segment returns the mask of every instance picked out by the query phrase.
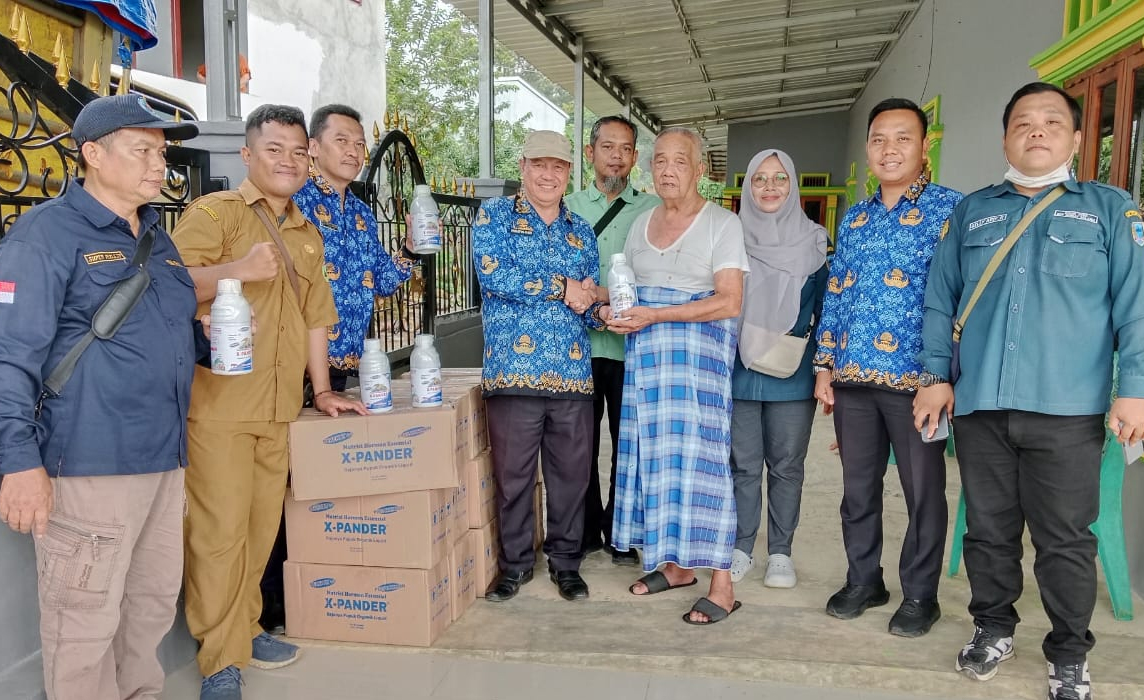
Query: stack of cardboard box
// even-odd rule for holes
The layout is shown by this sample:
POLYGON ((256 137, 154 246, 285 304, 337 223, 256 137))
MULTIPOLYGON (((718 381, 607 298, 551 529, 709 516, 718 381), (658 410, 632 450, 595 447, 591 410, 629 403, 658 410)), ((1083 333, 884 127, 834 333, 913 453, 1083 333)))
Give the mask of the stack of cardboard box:
POLYGON ((285 503, 289 561, 285 564, 287 632, 290 636, 346 641, 428 646, 474 602, 496 575, 495 495, 479 369, 444 369, 442 407, 412 409, 408 380, 393 381, 394 410, 388 414, 331 418, 307 410, 290 428, 292 488, 285 503))

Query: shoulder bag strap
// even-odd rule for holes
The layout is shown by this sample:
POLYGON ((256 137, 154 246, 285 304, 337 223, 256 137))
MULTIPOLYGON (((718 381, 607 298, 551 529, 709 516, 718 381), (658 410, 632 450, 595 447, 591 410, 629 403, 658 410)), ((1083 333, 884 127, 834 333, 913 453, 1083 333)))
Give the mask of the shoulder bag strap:
POLYGON ((1054 201, 1064 193, 1065 189, 1063 184, 1058 186, 1022 217, 1014 228, 1007 236, 989 261, 980 279, 975 287, 965 308, 953 327, 953 340, 959 343, 965 323, 986 287, 1004 259, 1014 246, 1019 238, 1038 216, 1054 201))
POLYGON ((100 321, 99 325, 108 329, 99 333, 99 338, 108 339, 112 337, 135 307, 146 288, 150 279, 135 279, 146 274, 145 267, 152 250, 155 238, 154 230, 151 228, 141 234, 136 250, 129 264, 129 267, 138 268, 135 274, 118 282, 112 291, 93 315, 93 326, 68 352, 44 382, 43 391, 45 396, 58 396, 60 392, 74 371, 80 357, 97 335, 94 325, 97 317, 100 321))
POLYGON ((277 227, 271 221, 261 201, 257 201, 251 206, 262 222, 278 248, 289 280, 300 306, 302 302, 299 283, 292 259, 280 235, 277 227))
POLYGON ((622 197, 618 197, 612 204, 602 217, 597 222, 592 228, 598 238, 606 228, 614 219, 627 203, 622 197))

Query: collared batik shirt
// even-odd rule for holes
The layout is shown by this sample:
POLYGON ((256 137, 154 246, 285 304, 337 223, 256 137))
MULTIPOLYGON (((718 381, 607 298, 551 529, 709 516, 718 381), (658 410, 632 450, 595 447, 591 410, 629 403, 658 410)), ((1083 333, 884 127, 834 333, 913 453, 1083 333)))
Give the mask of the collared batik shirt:
POLYGON ((890 210, 881 201, 881 191, 851 207, 841 222, 818 331, 814 365, 831 368, 833 383, 867 386, 899 391, 916 391, 921 367, 915 357, 920 352, 924 295, 930 262, 939 238, 947 228, 949 215, 962 197, 961 193, 929 182, 924 172, 890 210))
POLYGON ((293 197, 296 204, 322 235, 325 252, 324 273, 331 286, 340 322, 328 329, 330 367, 345 370, 357 368, 373 310, 375 296, 389 296, 411 277, 413 262, 399 252, 388 255, 379 239, 377 222, 369 207, 347 189, 344 204, 338 192, 319 175, 314 175, 293 197))
POLYGON ((560 213, 551 225, 544 222, 524 196, 490 198, 480 207, 473 228, 473 255, 482 292, 482 316, 484 335, 483 388, 486 395, 526 395, 581 399, 593 399, 591 351, 587 328, 603 328, 598 316, 599 303, 579 316, 563 302, 566 285, 577 284, 586 277, 598 282, 599 260, 594 232, 586 220, 561 205, 560 213))

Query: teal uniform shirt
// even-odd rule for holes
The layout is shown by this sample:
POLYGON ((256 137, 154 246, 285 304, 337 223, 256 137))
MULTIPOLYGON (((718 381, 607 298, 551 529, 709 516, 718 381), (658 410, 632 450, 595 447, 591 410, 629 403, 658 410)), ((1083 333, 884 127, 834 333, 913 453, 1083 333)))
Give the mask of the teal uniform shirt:
MULTIPOLYGON (((982 410, 1018 410, 1064 416, 1101 414, 1109 408, 1114 347, 1120 348, 1119 394, 1128 397, 1144 397, 1144 221, 1126 192, 1100 183, 1067 181, 1065 193, 1042 212, 1021 237, 992 277, 963 329, 960 348, 961 375, 955 387, 955 416, 982 410)), ((951 325, 964 308, 994 251, 1023 215, 1053 188, 1048 188, 1031 198, 1019 194, 1009 182, 975 191, 958 205, 933 258, 925 300, 923 346, 918 358, 928 371, 948 378, 952 353, 951 325)))
MULTIPOLYGON (((630 184, 617 196, 627 203, 597 238, 597 242, 600 258, 600 283, 606 286, 611 264, 611 255, 622 253, 632 224, 639 214, 660 204, 661 200, 658 196, 637 191, 630 184)), ((565 197, 565 204, 572 212, 581 216, 593 226, 601 219, 613 203, 592 183, 585 189, 565 197)), ((625 356, 624 338, 610 331, 589 330, 592 351, 591 356, 623 361, 625 356)))

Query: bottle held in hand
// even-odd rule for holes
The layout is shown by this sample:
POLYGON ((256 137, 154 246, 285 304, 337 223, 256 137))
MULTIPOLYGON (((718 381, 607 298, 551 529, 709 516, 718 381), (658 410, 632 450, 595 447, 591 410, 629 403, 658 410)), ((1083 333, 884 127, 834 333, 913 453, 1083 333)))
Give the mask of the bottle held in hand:
POLYGON ((242 294, 242 282, 236 279, 221 279, 217 281, 216 296, 211 307, 210 342, 211 346, 211 372, 218 375, 242 375, 252 372, 253 344, 250 306, 242 294))
POLYGON ((611 268, 608 275, 608 282, 609 302, 612 308, 612 318, 623 320, 626 312, 636 304, 636 290, 634 273, 628 264, 624 253, 618 253, 611 256, 611 268))

